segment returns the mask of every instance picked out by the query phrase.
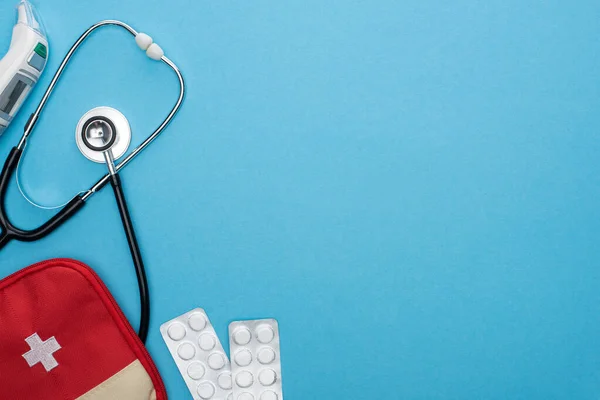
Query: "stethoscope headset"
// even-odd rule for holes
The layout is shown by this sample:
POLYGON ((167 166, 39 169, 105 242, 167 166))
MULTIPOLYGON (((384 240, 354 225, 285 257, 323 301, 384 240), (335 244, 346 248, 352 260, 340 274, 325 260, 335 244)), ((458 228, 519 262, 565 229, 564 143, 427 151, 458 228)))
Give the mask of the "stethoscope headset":
POLYGON ((94 194, 110 183, 113 188, 135 268, 139 287, 141 307, 141 319, 138 334, 143 343, 147 339, 149 325, 150 305, 147 279, 143 262, 118 173, 152 143, 171 121, 181 106, 185 92, 185 83, 181 73, 177 67, 147 35, 139 33, 127 24, 117 20, 103 20, 89 27, 71 47, 58 68, 35 111, 26 122, 24 132, 17 146, 11 150, 0 174, 0 250, 11 241, 32 242, 44 238, 76 214, 94 194), (77 144, 84 155, 96 162, 106 162, 109 172, 88 189, 76 195, 51 218, 36 229, 26 230, 21 229, 12 224, 7 215, 5 202, 7 189, 22 157, 28 139, 57 82, 75 52, 90 34, 101 27, 110 25, 121 27, 135 37, 138 46, 147 51, 149 57, 167 64, 175 73, 179 82, 179 95, 175 104, 165 119, 144 141, 121 161, 116 164, 115 157, 116 146, 121 145, 116 158, 124 153, 123 144, 128 145, 131 133, 127 121, 118 111, 108 107, 98 107, 85 114, 78 125, 77 144))

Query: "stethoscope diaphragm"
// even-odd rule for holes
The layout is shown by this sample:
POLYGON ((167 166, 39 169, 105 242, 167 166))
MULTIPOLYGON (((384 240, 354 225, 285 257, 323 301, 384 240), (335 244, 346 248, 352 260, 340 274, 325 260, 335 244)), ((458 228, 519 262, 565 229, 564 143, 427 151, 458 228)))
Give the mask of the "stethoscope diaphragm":
POLYGON ((110 107, 103 106, 94 108, 90 110, 82 116, 77 125, 76 132, 76 140, 77 146, 82 154, 88 159, 97 163, 106 163, 104 151, 110 149, 115 160, 123 156, 126 152, 131 142, 131 129, 128 121, 122 113, 115 109, 110 107))

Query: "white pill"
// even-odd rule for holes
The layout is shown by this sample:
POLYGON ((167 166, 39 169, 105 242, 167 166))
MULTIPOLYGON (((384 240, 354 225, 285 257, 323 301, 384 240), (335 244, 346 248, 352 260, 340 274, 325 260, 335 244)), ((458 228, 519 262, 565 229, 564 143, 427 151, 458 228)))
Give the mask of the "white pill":
POLYGON ((204 376, 205 372, 205 368, 203 364, 199 362, 193 362, 188 366, 187 371, 188 375, 191 378, 195 380, 199 380, 204 376))
POLYGON ((234 332, 233 337, 236 344, 241 345, 245 345, 249 343, 251 339, 251 335, 250 331, 246 328, 240 328, 234 332))
POLYGON ((270 348, 263 348, 258 352, 258 356, 257 357, 259 362, 264 365, 272 363, 275 359, 276 355, 274 350, 270 348))
POLYGON ((199 336, 198 342, 201 349, 205 351, 209 351, 215 348, 216 344, 216 339, 212 334, 208 333, 205 333, 199 336))
POLYGON ((270 390, 266 391, 261 395, 260 400, 278 400, 278 395, 274 392, 270 390))
POLYGON ((248 371, 242 371, 237 374, 235 379, 238 386, 243 388, 247 388, 251 386, 254 382, 254 378, 252 374, 248 371))
POLYGON ((146 51, 151 44, 152 44, 153 40, 150 36, 144 33, 138 33, 135 37, 136 44, 137 44, 140 49, 146 51))
POLYGON ((210 368, 214 370, 218 370, 224 367, 225 365, 225 359, 222 353, 212 353, 208 358, 208 364, 210 368))
POLYGON ((146 51, 147 56, 152 59, 155 60, 161 60, 161 59, 164 54, 164 52, 160 46, 155 43, 152 43, 148 48, 146 51))
POLYGON ((189 360, 194 357, 194 356, 196 352, 195 347, 190 343, 184 343, 178 348, 177 352, 180 358, 184 360, 189 360))
POLYGON ((275 371, 271 369, 265 369, 260 372, 258 378, 260 383, 264 386, 269 386, 273 385, 276 381, 277 379, 277 375, 275 371))
POLYGON ((274 338, 275 334, 273 330, 270 326, 266 325, 263 325, 258 327, 256 333, 258 341, 263 344, 267 344, 271 342, 274 338))
POLYGON ((188 319, 188 325, 195 331, 199 331, 203 330, 206 326, 206 320, 204 316, 200 313, 193 313, 188 319))
POLYGON ((198 386, 197 391, 198 395, 203 399, 210 399, 215 393, 215 388, 213 384, 209 382, 203 382, 198 386))
POLYGON ((234 355, 234 360, 236 364, 242 367, 248 366, 252 361, 252 354, 249 350, 245 349, 243 349, 239 351, 234 355))
POLYGON ((233 400, 233 395, 231 392, 229 395, 228 393, 227 400, 233 400))
POLYGON ((186 329, 184 325, 178 322, 173 324, 168 328, 168 335, 172 340, 177 341, 178 341, 184 338, 186 334, 186 329))
POLYGON ((226 390, 230 390, 232 387, 232 379, 231 374, 230 372, 227 372, 220 374, 218 378, 217 379, 218 384, 222 389, 226 390))
POLYGON ((237 400, 254 400, 254 396, 251 393, 245 392, 238 395, 237 400))

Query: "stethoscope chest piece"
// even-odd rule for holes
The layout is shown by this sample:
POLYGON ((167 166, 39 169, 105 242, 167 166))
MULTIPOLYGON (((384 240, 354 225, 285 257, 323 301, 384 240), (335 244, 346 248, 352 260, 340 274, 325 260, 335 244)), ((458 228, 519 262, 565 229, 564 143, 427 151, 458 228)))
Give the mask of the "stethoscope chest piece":
POLYGON ((77 124, 76 133, 76 143, 81 153, 90 160, 97 163, 106 163, 104 152, 110 150, 115 160, 120 158, 126 153, 131 141, 131 129, 128 121, 122 113, 115 109, 110 107, 103 106, 94 108, 83 115, 77 124))

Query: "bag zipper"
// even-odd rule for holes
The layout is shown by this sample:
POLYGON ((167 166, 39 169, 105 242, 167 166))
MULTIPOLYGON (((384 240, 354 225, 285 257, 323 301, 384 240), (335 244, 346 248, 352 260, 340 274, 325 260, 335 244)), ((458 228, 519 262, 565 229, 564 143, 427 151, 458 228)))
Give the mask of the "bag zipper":
POLYGON ((39 262, 22 269, 0 280, 0 288, 12 283, 22 277, 26 275, 33 270, 42 270, 50 264, 65 263, 71 268, 79 272, 89 281, 88 273, 95 281, 91 283, 96 283, 103 292, 101 293, 92 285, 101 298, 109 301, 112 306, 112 311, 111 316, 115 316, 119 319, 123 326, 118 326, 121 331, 125 330, 129 335, 137 349, 136 356, 140 353, 147 365, 145 369, 151 369, 147 372, 150 374, 157 393, 157 398, 160 399, 159 394, 166 400, 167 396, 166 389, 158 370, 146 348, 141 341, 104 283, 93 269, 81 262, 73 259, 65 258, 57 258, 39 262))

